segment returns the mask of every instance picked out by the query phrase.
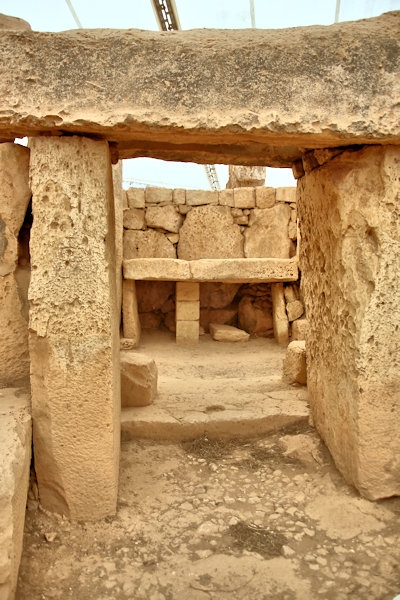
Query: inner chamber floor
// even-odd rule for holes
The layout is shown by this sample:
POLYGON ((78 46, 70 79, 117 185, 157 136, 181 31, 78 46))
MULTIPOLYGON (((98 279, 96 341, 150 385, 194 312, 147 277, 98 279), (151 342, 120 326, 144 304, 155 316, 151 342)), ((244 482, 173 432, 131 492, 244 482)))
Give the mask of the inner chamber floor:
POLYGON ((192 439, 205 435, 210 438, 250 437, 269 432, 297 423, 307 421, 309 417, 306 387, 289 385, 282 381, 282 363, 286 349, 277 345, 274 339, 256 338, 244 343, 229 343, 215 342, 208 334, 201 336, 198 345, 177 345, 173 334, 167 331, 145 330, 142 335, 140 347, 131 352, 146 354, 155 360, 158 370, 158 394, 153 404, 148 406, 122 409, 121 419, 122 439, 146 438, 151 439, 180 441, 192 439))

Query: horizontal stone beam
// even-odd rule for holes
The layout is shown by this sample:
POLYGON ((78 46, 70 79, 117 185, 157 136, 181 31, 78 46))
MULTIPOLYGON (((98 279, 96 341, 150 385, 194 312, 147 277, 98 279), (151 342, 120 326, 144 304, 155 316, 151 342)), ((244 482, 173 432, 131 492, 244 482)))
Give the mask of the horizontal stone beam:
POLYGON ((298 277, 298 258, 286 259, 261 258, 255 259, 202 259, 190 261, 175 259, 143 258, 126 260, 123 263, 124 278, 136 280, 185 281, 223 281, 231 283, 284 282, 296 281, 298 277))
POLYGON ((79 30, 56 33, 5 30, 0 32, 0 51, 3 58, 0 67, 0 139, 22 136, 77 134, 103 138, 115 144, 115 153, 122 157, 147 156, 187 161, 287 166, 299 157, 304 149, 364 144, 400 143, 399 97, 400 93, 400 12, 392 12, 376 18, 332 25, 293 28, 284 30, 201 30, 170 32, 154 32, 135 30, 79 30))

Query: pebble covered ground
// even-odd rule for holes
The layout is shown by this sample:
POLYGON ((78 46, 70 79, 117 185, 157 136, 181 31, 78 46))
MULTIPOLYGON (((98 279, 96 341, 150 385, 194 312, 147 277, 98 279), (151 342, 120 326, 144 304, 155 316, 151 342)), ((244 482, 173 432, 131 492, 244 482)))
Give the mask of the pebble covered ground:
POLYGON ((82 600, 209 600, 242 599, 307 600, 320 598, 326 600, 392 600, 400 591, 400 499, 389 499, 375 504, 363 499, 343 481, 331 461, 329 454, 312 428, 304 425, 259 439, 242 441, 210 441, 205 438, 183 444, 166 444, 149 441, 133 441, 122 444, 120 495, 117 515, 98 523, 71 523, 65 519, 47 514, 31 498, 28 509, 17 600, 77 599, 82 600))

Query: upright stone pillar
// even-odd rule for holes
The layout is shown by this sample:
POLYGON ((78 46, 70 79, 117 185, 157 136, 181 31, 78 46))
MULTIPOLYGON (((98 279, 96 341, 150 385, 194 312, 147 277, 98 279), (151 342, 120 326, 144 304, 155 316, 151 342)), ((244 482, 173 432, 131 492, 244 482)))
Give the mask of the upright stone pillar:
POLYGON ((358 151, 346 151, 308 173, 299 181, 299 205, 302 240, 301 253, 302 285, 309 323, 307 338, 307 360, 309 399, 315 423, 342 474, 367 498, 376 499, 400 494, 400 267, 400 147, 370 146, 358 151))
POLYGON ((79 137, 39 137, 30 140, 31 152, 31 183, 33 195, 33 225, 31 233, 32 278, 29 292, 30 306, 30 349, 35 468, 38 476, 40 500, 45 508, 74 519, 95 520, 116 512, 120 437, 119 323, 116 295, 114 206, 111 167, 108 143, 79 137))
POLYGON ((25 279, 29 279, 29 267, 21 268, 18 272, 18 235, 24 220, 31 194, 29 186, 29 149, 20 145, 12 143, 1 143, 0 148, 0 324, 1 340, 0 363, 0 387, 17 385, 25 380, 29 382, 28 324, 26 315, 27 293, 23 283, 25 279))

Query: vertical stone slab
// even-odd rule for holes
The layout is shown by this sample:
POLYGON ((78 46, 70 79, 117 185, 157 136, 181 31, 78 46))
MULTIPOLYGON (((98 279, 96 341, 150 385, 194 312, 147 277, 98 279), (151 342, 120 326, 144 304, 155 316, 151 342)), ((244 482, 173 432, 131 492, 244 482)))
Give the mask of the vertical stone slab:
POLYGON ((40 500, 44 507, 73 519, 94 520, 116 512, 120 437, 120 396, 118 316, 116 295, 114 207, 110 155, 107 143, 79 137, 39 137, 31 140, 31 181, 33 196, 33 225, 31 233, 31 251, 32 275, 29 293, 30 305, 30 348, 35 467, 38 477, 40 500))
POLYGON ((289 342, 289 323, 287 318, 283 283, 272 283, 271 286, 272 308, 273 326, 275 340, 280 345, 287 345, 289 342))
POLYGON ((308 316, 307 353, 309 399, 315 423, 343 476, 369 499, 376 499, 400 494, 400 350, 400 305, 398 295, 400 284, 399 258, 400 254, 400 147, 367 147, 358 151, 346 151, 304 176, 300 181, 300 218, 302 238, 301 254, 302 286, 308 316))
POLYGON ((197 282, 176 282, 176 344, 193 344, 198 343, 199 339, 200 300, 200 284, 197 282))
POLYGON ((117 306, 121 320, 122 300, 122 272, 123 250, 123 199, 122 176, 122 161, 118 161, 118 163, 112 166, 113 189, 114 199, 115 223, 115 242, 116 248, 115 252, 116 270, 116 284, 117 306))
POLYGON ((139 315, 135 280, 125 280, 124 278, 122 292, 123 306, 123 337, 132 339, 135 346, 139 345, 141 333, 141 327, 139 315))
POLYGON ((0 387, 15 384, 24 379, 29 379, 28 324, 24 314, 24 305, 26 301, 26 293, 19 284, 19 280, 17 276, 18 252, 18 235, 24 220, 31 194, 29 186, 29 149, 20 145, 12 143, 1 143, 0 148, 0 321, 1 341, 0 364, 0 387))

